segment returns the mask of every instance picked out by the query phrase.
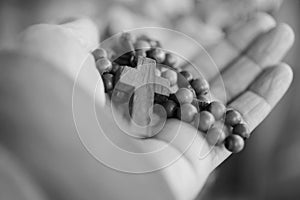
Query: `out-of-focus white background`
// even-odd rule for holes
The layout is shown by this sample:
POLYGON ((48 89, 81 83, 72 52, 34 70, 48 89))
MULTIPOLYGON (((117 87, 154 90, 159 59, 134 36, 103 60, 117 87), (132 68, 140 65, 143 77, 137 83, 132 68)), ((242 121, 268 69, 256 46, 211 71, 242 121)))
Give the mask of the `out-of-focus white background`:
MULTIPOLYGON (((242 23, 249 15, 260 10, 270 13, 280 22, 285 22, 291 25, 296 34, 296 43, 285 60, 295 71, 294 81, 288 93, 263 124, 259 126, 247 144, 245 151, 237 155, 231 157, 211 175, 206 186, 199 195, 199 199, 300 199, 300 186, 300 125, 299 121, 300 113, 300 96, 299 92, 300 86, 300 70, 298 66, 300 46, 297 36, 300 31, 299 13, 300 9, 300 0, 286 0, 280 5, 280 0, 212 0, 208 1, 198 0, 196 5, 193 1, 165 0, 149 0, 143 1, 127 0, 110 1, 88 0, 83 1, 77 0, 51 0, 47 1, 37 0, 14 0, 6 1, 0 1, 0 49, 7 49, 12 48, 16 45, 15 38, 20 31, 32 24, 39 23, 56 23, 66 18, 72 17, 89 16, 98 24, 103 40, 105 36, 105 27, 109 26, 112 33, 131 28, 147 26, 160 26, 175 29, 183 32, 198 40, 203 46, 208 46, 224 36, 227 27, 233 24, 242 23)), ((5 158, 0 158, 0 167, 2 162, 7 163, 5 158)), ((5 177, 0 173, 0 179, 5 177)))

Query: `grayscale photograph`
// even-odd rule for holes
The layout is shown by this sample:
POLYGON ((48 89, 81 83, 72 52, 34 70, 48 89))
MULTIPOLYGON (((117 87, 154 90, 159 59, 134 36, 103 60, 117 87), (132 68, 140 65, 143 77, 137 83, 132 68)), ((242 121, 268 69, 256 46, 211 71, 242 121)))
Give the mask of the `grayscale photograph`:
POLYGON ((0 200, 300 200, 300 53, 300 0, 295 0, 0 0, 0 200))

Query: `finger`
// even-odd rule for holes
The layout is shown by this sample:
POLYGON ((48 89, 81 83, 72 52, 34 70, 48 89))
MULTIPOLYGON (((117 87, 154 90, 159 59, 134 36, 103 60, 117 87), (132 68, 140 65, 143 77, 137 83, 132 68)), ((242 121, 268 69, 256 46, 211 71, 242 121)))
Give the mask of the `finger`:
POLYGON ((247 48, 252 41, 259 35, 268 31, 274 27, 275 27, 276 23, 273 17, 268 14, 264 13, 257 13, 245 23, 231 29, 230 28, 228 29, 227 38, 228 43, 232 44, 240 52, 247 48))
MULTIPOLYGON (((239 111, 242 115, 244 120, 248 125, 250 132, 252 132, 267 116, 278 102, 283 96, 289 87, 291 83, 293 75, 291 68, 287 64, 281 63, 272 68, 266 69, 253 83, 246 92, 241 95, 229 105, 231 107, 239 111)), ((223 147, 219 148, 215 148, 217 157, 216 166, 223 162, 230 154, 228 150, 223 147)))
POLYGON ((91 20, 85 19, 80 19, 60 25, 46 24, 40 24, 31 26, 21 33, 19 39, 19 46, 20 50, 28 54, 30 54, 36 57, 39 57, 53 63, 65 69, 70 68, 74 72, 74 68, 77 68, 90 51, 98 45, 98 33, 96 27, 91 20))
POLYGON ((235 100, 229 106, 238 110, 242 114, 243 118, 248 125, 250 130, 253 131, 263 120, 269 113, 282 97, 285 93, 289 87, 291 83, 293 75, 291 68, 287 64, 281 63, 272 68, 266 69, 253 83, 247 91, 242 94, 235 100))
MULTIPOLYGON (((257 79, 251 86, 248 91, 243 94, 229 105, 241 112, 246 123, 248 123, 251 131, 265 118, 287 90, 292 80, 292 72, 289 66, 285 64, 280 64, 275 67, 269 68, 260 76, 257 79)), ((169 120, 166 125, 163 131, 156 136, 159 139, 164 141, 170 145, 174 146, 175 148, 185 156, 198 174, 203 176, 203 172, 210 172, 209 168, 213 169, 226 159, 230 155, 229 151, 225 150, 224 146, 218 146, 211 149, 205 141, 205 139, 202 134, 198 132, 195 128, 190 125, 183 123, 181 123, 177 120, 169 120)))
POLYGON ((63 28, 69 31, 79 42, 82 46, 83 47, 88 51, 94 50, 99 44, 99 40, 100 36, 99 33, 98 28, 95 23, 91 20, 87 18, 81 18, 83 19, 78 19, 73 21, 69 21, 59 25, 63 28))
MULTIPOLYGON (((217 159, 214 159, 213 151, 206 156, 200 155, 204 152, 210 152, 210 148, 205 141, 201 133, 200 133, 193 127, 189 125, 181 125, 175 120, 169 120, 166 125, 164 130, 161 133, 157 135, 157 138, 166 142, 175 147, 180 152, 185 155, 198 174, 205 172, 203 171, 209 172, 211 168, 219 163, 217 159)), ((234 43, 228 43, 229 39, 224 39, 221 43, 210 50, 210 54, 213 60, 216 60, 220 68, 224 67, 242 51, 256 36, 269 29, 275 24, 273 19, 267 15, 260 15, 250 21, 238 29, 230 33, 232 40, 238 36, 245 39, 240 40, 236 43, 236 47, 233 46, 234 43), (230 50, 226 52, 226 48, 230 50)), ((211 70, 214 66, 210 66, 211 62, 207 57, 204 52, 200 52, 200 56, 195 61, 199 63, 195 66, 201 66, 201 72, 204 68, 204 76, 209 77, 213 76, 218 72, 212 72, 211 70)), ((228 156, 228 152, 220 150, 216 152, 222 152, 223 157, 228 156)), ((222 153, 218 153, 219 156, 222 153)))
POLYGON ((247 88, 251 83, 262 71, 264 69, 270 66, 274 66, 284 57, 287 52, 291 47, 294 41, 294 34, 292 30, 288 25, 284 24, 280 24, 268 32, 258 37, 241 58, 240 58, 229 67, 225 69, 222 73, 222 77, 217 77, 212 81, 211 86, 211 91, 215 96, 218 99, 224 102, 224 103, 230 101, 237 96, 247 88))
MULTIPOLYGON (((208 49, 207 48, 207 53, 203 50, 200 52, 195 49, 185 49, 186 54, 194 55, 194 58, 190 59, 193 65, 200 68, 201 66, 201 71, 204 77, 209 80, 218 74, 237 57, 238 57, 243 50, 259 35, 266 32, 275 26, 275 22, 273 18, 269 15, 263 13, 259 13, 253 17, 247 22, 229 31, 227 37, 225 38, 217 44, 208 49), (194 52, 197 52, 196 56, 194 52)), ((195 74, 200 74, 188 64, 184 65, 195 74)))

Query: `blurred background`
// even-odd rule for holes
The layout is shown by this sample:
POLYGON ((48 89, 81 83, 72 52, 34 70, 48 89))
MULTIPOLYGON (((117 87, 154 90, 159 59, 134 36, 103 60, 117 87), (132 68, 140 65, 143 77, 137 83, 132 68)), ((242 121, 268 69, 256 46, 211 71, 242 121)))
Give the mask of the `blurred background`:
MULTIPOLYGON (((114 33, 127 29, 145 26, 161 26, 181 31, 198 40, 201 44, 207 47, 215 43, 226 34, 226 28, 244 21, 255 12, 265 11, 274 16, 277 21, 288 23, 294 29, 296 37, 295 44, 285 60, 294 70, 294 81, 288 93, 260 127, 259 126, 247 144, 247 148, 241 153, 231 157, 211 175, 205 187, 199 195, 198 199, 300 199, 300 140, 299 106, 300 96, 298 92, 300 88, 300 68, 298 67, 300 46, 298 37, 300 30, 300 0, 294 0, 197 0, 193 1, 167 0, 147 0, 143 1, 133 0, 116 0, 112 1, 86 0, 50 0, 46 1, 38 0, 1 0, 0 5, 0 49, 9 49, 15 46, 15 38, 19 32, 30 25, 38 23, 56 23, 71 17, 90 16, 99 26, 102 40, 114 33)), ((0 167, 14 161, 6 156, 0 156, 0 167)), ((13 175, 16 182, 11 184, 22 184, 21 175, 13 175)), ((0 178, 4 180, 8 173, 0 172, 0 178)), ((2 150, 0 155, 4 155, 2 150)), ((26 190, 31 188, 26 186, 26 190)))

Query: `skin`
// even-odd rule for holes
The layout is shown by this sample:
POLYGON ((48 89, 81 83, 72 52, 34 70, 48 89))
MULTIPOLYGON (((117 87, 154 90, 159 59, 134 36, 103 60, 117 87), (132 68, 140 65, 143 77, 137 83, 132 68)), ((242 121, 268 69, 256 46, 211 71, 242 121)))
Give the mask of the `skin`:
MULTIPOLYGON (((97 28, 89 19, 81 19, 61 25, 35 25, 26 30, 19 38, 19 48, 14 51, 1 54, 0 91, 2 95, 0 107, 1 117, 7 125, 1 127, 1 142, 20 159, 24 167, 34 178, 50 199, 193 199, 200 191, 210 173, 231 154, 223 146, 211 148, 201 133, 192 126, 175 120, 168 120, 161 132, 151 139, 140 140, 130 137, 119 130, 112 115, 109 104, 105 99, 103 86, 100 80, 96 93, 96 105, 97 115, 105 133, 111 137, 120 146, 132 151, 141 153, 150 151, 166 145, 165 151, 156 156, 140 157, 122 153, 110 147, 104 136, 100 134, 94 116, 92 101, 94 94, 94 86, 100 78, 95 69, 93 58, 89 54, 98 44, 98 35, 97 28), (106 162, 116 162, 119 170, 111 169, 93 157, 84 147, 78 136, 78 131, 85 136, 90 134, 94 143, 93 150, 107 158, 106 162), (87 70, 81 74, 75 85, 77 90, 72 94, 75 78, 80 65, 88 54, 85 64, 87 70), (131 172, 154 169, 160 169, 153 172, 135 174, 131 172), (167 166, 170 158, 179 158, 167 166), (72 111, 72 95, 75 96, 72 111), (74 116, 77 126, 74 125, 74 116)), ((224 43, 211 47, 209 52, 222 73, 220 75, 209 69, 205 62, 201 63, 202 51, 198 50, 199 57, 193 60, 202 65, 205 77, 209 80, 212 87, 211 92, 215 98, 238 110, 249 125, 252 132, 263 120, 278 102, 287 90, 292 80, 292 72, 289 66, 280 61, 293 43, 294 37, 292 30, 286 25, 276 25, 272 18, 264 14, 238 28, 235 28, 223 42, 234 41, 235 46, 224 50, 224 43), (216 77, 222 76, 226 90, 226 100, 219 92, 223 86, 216 77), (231 54, 219 53, 221 49, 225 52, 231 51, 231 54)))

